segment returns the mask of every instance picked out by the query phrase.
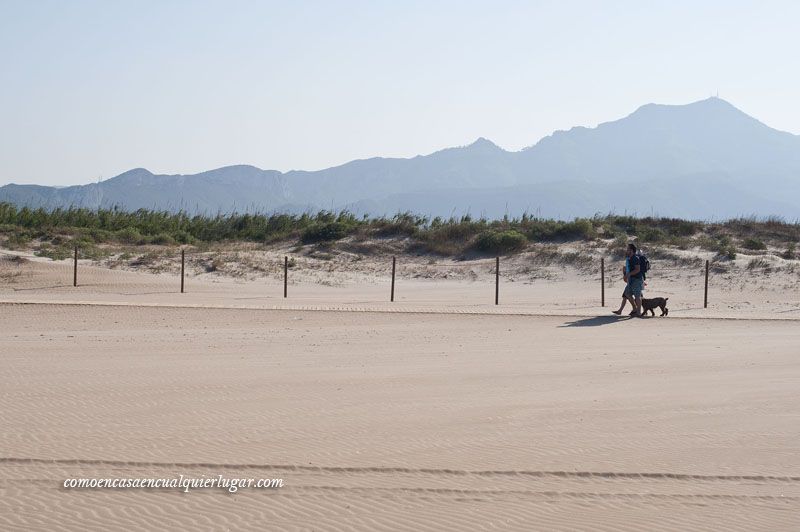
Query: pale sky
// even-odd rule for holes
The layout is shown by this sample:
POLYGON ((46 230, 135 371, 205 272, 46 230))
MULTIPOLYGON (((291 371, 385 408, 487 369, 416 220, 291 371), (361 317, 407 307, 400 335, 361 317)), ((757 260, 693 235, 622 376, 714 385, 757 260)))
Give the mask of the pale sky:
POLYGON ((687 103, 716 94, 774 128, 800 134, 800 31, 800 1, 526 1, 281 1, 80 1, 0 0, 0 182, 69 185, 105 179, 137 166, 159 173, 193 173, 232 164, 250 164, 270 170, 319 169, 371 156, 409 157, 487 137, 505 149, 518 150, 557 130, 618 119, 646 103, 687 103))

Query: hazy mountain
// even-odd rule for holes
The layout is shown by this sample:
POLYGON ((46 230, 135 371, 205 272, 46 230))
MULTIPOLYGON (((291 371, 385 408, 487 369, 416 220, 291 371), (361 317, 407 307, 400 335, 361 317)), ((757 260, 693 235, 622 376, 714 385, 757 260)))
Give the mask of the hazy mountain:
POLYGON ((347 208, 361 213, 390 214, 406 210, 441 216, 472 214, 492 217, 528 213, 565 218, 609 211, 709 219, 751 214, 783 216, 791 220, 800 218, 800 136, 774 130, 720 99, 712 98, 682 106, 647 104, 625 118, 590 128, 579 127, 557 132, 518 152, 509 152, 482 138, 470 145, 407 159, 371 158, 315 172, 295 171, 284 173, 247 166, 232 166, 193 175, 155 175, 144 169, 135 169, 99 183, 61 188, 11 184, 0 188, 0 200, 22 205, 51 207, 75 205, 93 208, 119 206, 126 209, 149 208, 210 213, 236 211, 299 211, 347 208))

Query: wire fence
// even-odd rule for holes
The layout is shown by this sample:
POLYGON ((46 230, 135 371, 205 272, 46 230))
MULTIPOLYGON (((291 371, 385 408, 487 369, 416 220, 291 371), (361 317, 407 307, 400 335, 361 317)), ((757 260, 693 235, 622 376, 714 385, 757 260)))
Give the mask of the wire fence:
MULTIPOLYGON (((378 283, 386 282, 385 301, 393 303, 407 281, 416 278, 433 281, 454 280, 481 280, 484 284, 493 283, 493 290, 487 287, 485 298, 473 304, 485 304, 491 301, 497 306, 510 299, 519 304, 519 294, 527 283, 519 283, 520 259, 495 257, 486 259, 452 260, 437 261, 414 257, 404 257, 400 260, 396 257, 374 258, 371 273, 378 283), (502 298, 505 289, 507 296, 502 298), (504 271, 505 264, 509 272, 504 271)), ((742 274, 755 277, 775 272, 778 268, 769 264, 753 264, 737 270, 728 265, 694 259, 684 265, 651 259, 651 277, 662 283, 667 279, 685 288, 685 296, 696 299, 695 304, 708 308, 714 287, 714 280, 718 277, 729 281, 742 274)), ((191 283, 187 286, 187 258, 196 272, 198 264, 204 264, 207 271, 213 271, 213 262, 207 254, 180 249, 175 251, 161 275, 152 280, 152 293, 176 292, 184 293, 192 289, 191 283)), ((591 274, 585 277, 587 283, 597 283, 597 292, 593 303, 605 308, 609 291, 617 288, 622 281, 622 265, 615 261, 608 265, 605 256, 580 263, 580 271, 591 274)), ((282 297, 287 299, 291 297, 290 283, 294 289, 300 283, 311 285, 315 282, 302 277, 303 266, 288 254, 262 267, 260 273, 280 279, 282 286, 282 297)), ((80 249, 76 247, 71 255, 71 287, 81 286, 80 249)), ((119 280, 96 267, 92 272, 92 285, 113 284, 119 280)), ((330 266, 329 272, 337 272, 336 267, 347 269, 349 265, 330 266)), ((325 272, 320 272, 318 281, 323 279, 325 272)), ((551 280, 543 276, 545 282, 551 280)))

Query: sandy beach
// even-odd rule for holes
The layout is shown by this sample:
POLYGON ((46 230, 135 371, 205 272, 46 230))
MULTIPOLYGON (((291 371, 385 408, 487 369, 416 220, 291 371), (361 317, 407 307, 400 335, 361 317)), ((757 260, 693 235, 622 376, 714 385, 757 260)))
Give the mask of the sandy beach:
POLYGON ((0 137, 0 532, 410 531, 800 532, 800 108, 797 104, 800 2, 479 2, 21 1, 2 2, 0 21, 3 121, 0 137))
POLYGON ((800 527, 800 408, 796 402, 800 369, 796 293, 717 289, 709 309, 703 309, 696 284, 652 280, 674 300, 669 318, 616 319, 608 311, 619 303, 616 293, 600 308, 597 282, 589 276, 569 282, 503 284, 500 306, 494 306, 490 271, 472 280, 402 279, 395 304, 388 303, 387 283, 290 284, 290 297, 283 300, 279 278, 254 282, 190 277, 185 294, 176 293, 175 276, 113 270, 82 263, 79 287, 71 287, 70 262, 30 261, 5 267, 5 282, 0 289, 0 528, 11 530, 86 529, 300 530, 583 529, 590 530, 793 529, 800 527), (68 478, 178 477, 281 478, 284 487, 264 490, 88 489, 64 489, 68 478))

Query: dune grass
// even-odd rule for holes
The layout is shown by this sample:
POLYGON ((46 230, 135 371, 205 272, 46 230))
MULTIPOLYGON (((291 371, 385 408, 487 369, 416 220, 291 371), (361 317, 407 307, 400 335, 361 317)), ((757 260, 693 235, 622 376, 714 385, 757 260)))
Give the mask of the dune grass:
POLYGON ((283 243, 302 245, 335 245, 344 239, 350 243, 371 240, 391 239, 407 241, 408 250, 445 256, 472 254, 496 255, 523 251, 530 243, 557 243, 591 241, 605 241, 622 248, 627 241, 635 241, 651 247, 699 248, 714 252, 722 259, 733 259, 738 250, 763 251, 772 248, 787 257, 794 256, 796 243, 800 241, 800 224, 776 219, 741 218, 722 222, 707 222, 665 218, 606 215, 567 221, 537 218, 524 214, 520 217, 491 220, 467 216, 445 219, 401 213, 391 217, 358 217, 351 213, 322 211, 314 214, 221 214, 214 216, 190 216, 186 214, 146 210, 126 211, 119 209, 33 209, 0 203, 0 235, 4 248, 21 249, 36 243, 39 254, 53 258, 66 258, 74 245, 80 246, 85 254, 103 255, 103 245, 114 244, 128 246, 203 244, 238 241, 268 244, 283 243))

